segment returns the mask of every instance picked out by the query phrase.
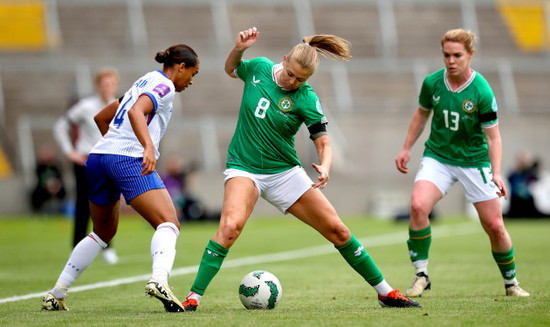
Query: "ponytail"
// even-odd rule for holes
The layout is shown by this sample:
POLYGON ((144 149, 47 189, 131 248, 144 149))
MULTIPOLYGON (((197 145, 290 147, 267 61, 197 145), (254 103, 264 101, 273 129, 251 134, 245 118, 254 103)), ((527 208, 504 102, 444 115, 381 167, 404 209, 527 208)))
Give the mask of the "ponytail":
POLYGON ((286 59, 289 61, 296 61, 303 67, 310 70, 312 73, 316 71, 320 61, 318 53, 325 57, 334 60, 348 61, 351 57, 351 43, 346 39, 333 35, 324 35, 318 35, 308 36, 303 39, 304 43, 294 46, 288 54, 286 59))

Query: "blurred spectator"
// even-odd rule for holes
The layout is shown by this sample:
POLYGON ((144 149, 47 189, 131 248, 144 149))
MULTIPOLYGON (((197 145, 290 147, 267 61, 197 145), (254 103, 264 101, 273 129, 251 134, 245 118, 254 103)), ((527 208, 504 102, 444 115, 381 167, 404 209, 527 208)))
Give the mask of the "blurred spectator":
POLYGON ((538 172, 539 164, 538 160, 533 160, 532 156, 527 150, 523 150, 517 155, 515 170, 509 174, 508 179, 510 186, 510 204, 508 212, 504 217, 515 218, 524 217, 535 218, 547 216, 539 211, 535 204, 535 201, 531 189, 534 183, 538 181, 538 172))
MULTIPOLYGON (((53 134, 63 152, 72 163, 76 185, 76 206, 74 216, 74 227, 72 243, 73 248, 88 235, 88 229, 90 218, 90 210, 88 200, 88 188, 85 163, 92 148, 102 137, 99 129, 94 120, 94 116, 115 99, 115 94, 118 88, 119 76, 116 69, 109 67, 99 69, 95 77, 96 94, 81 99, 69 108, 66 114, 58 119, 53 128, 53 134)), ((106 263, 113 264, 118 262, 118 257, 110 243, 107 248, 103 250, 102 258, 106 263)))
POLYGON ((66 195, 65 187, 59 162, 56 159, 56 154, 54 148, 49 145, 45 145, 40 148, 38 155, 36 169, 36 185, 31 195, 31 204, 34 213, 60 213, 62 210, 63 200, 66 195))
POLYGON ((196 164, 192 163, 192 164, 185 165, 179 157, 175 156, 171 156, 167 160, 164 173, 161 177, 172 199, 178 215, 178 220, 187 222, 191 221, 210 220, 219 220, 222 212, 208 212, 200 201, 189 192, 187 182, 189 177, 196 169, 196 164))

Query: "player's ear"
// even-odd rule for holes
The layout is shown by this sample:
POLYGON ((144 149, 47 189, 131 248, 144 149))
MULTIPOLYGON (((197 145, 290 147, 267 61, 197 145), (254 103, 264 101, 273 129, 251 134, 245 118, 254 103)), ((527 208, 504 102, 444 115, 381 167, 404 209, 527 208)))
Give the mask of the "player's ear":
POLYGON ((178 65, 178 70, 179 72, 183 72, 183 71, 185 68, 186 67, 184 62, 180 63, 178 65))

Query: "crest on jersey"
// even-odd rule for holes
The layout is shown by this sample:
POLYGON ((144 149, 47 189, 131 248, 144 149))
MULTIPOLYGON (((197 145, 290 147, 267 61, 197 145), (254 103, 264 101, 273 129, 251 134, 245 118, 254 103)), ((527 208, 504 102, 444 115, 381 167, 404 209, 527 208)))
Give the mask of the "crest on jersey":
POLYGON ((289 112, 292 108, 294 103, 292 99, 289 97, 282 97, 278 103, 278 105, 279 109, 284 112, 289 112))
POLYGON ((470 113, 474 112, 476 108, 476 105, 474 101, 470 99, 465 99, 462 104, 462 108, 465 112, 470 113))

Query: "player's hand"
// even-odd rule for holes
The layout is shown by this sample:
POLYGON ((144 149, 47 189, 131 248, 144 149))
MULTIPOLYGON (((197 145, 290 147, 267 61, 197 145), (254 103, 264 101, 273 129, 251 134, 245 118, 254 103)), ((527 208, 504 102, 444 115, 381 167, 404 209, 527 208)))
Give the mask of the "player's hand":
POLYGON ((497 195, 500 197, 504 197, 506 200, 508 195, 507 191, 506 186, 501 177, 499 176, 501 175, 493 175, 493 181, 497 187, 498 188, 497 195))
POLYGON ((236 41, 235 48, 241 51, 244 51, 255 43, 258 37, 259 33, 258 29, 255 27, 253 27, 246 30, 239 32, 238 36, 236 41))
POLYGON ((407 164, 410 158, 410 151, 406 149, 402 149, 400 153, 398 155, 395 160, 396 166, 399 171, 404 174, 408 173, 408 171, 407 164))
POLYGON ((85 165, 87 158, 87 156, 82 154, 78 152, 73 150, 67 154, 69 160, 78 165, 83 166, 85 165))
POLYGON ((327 169, 324 166, 313 163, 312 165, 313 167, 319 174, 318 178, 319 182, 312 184, 312 188, 317 188, 324 189, 329 180, 329 173, 327 169))
POLYGON ((150 174, 154 172, 156 168, 156 159, 154 154, 154 150, 151 146, 151 148, 146 148, 144 151, 143 156, 143 160, 141 165, 142 169, 141 174, 143 176, 150 174))

